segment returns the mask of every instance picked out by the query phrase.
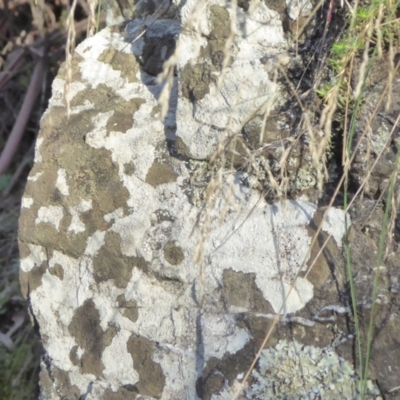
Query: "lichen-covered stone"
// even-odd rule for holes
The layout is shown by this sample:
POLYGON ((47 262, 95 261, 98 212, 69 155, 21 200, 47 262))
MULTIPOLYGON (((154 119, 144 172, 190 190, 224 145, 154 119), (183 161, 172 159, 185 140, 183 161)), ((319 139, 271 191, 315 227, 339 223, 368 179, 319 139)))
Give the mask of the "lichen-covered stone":
MULTIPOLYGON (((178 101, 177 118, 177 136, 185 143, 187 151, 185 155, 195 159, 207 159, 228 132, 239 132, 247 121, 256 113, 262 114, 277 93, 278 88, 269 75, 268 70, 261 61, 261 57, 271 57, 285 50, 287 45, 283 36, 282 25, 277 13, 268 9, 262 1, 251 17, 240 8, 234 10, 230 4, 223 1, 216 1, 208 7, 199 7, 197 12, 202 14, 197 16, 202 22, 200 29, 200 40, 189 31, 183 31, 180 37, 183 55, 179 63, 181 96, 178 101), (230 56, 229 70, 219 88, 218 81, 222 73, 221 66, 228 52, 230 56), (191 56, 195 47, 199 47, 199 56, 194 63, 191 56), (231 13, 235 13, 236 23, 232 29, 231 25, 231 13), (232 35, 231 45, 225 49, 227 42, 232 35)), ((188 23, 193 13, 182 11, 182 24, 188 23)), ((191 10, 195 7, 189 2, 185 9, 191 10)))
MULTIPOLYGON (((106 29, 78 46, 73 62, 73 77, 68 93, 71 109, 69 119, 64 101, 65 68, 61 70, 53 85, 53 96, 41 123, 41 132, 36 145, 35 165, 28 179, 20 219, 21 281, 24 296, 29 300, 33 321, 39 328, 46 353, 42 360, 41 385, 44 399, 231 399, 277 315, 280 319, 258 365, 243 393, 249 397, 269 393, 272 384, 282 385, 279 366, 265 363, 272 353, 294 366, 298 362, 278 351, 288 352, 290 343, 300 343, 304 357, 312 353, 325 370, 309 373, 313 380, 306 390, 333 391, 314 380, 348 378, 353 380, 338 393, 346 393, 357 379, 352 366, 354 331, 343 256, 344 212, 339 209, 324 210, 305 196, 270 204, 250 180, 263 180, 242 169, 240 161, 232 162, 239 167, 225 170, 219 187, 224 195, 216 199, 213 209, 206 202, 208 185, 215 174, 207 159, 230 128, 243 134, 236 151, 244 158, 247 144, 258 152, 257 135, 265 102, 278 97, 282 88, 271 79, 268 59, 286 49, 280 16, 262 2, 251 17, 243 1, 234 16, 231 4, 221 0, 207 2, 189 0, 180 6, 178 18, 173 19, 142 15, 127 25, 126 35, 115 29, 106 29), (158 100, 164 84, 156 78, 165 59, 177 49, 177 67, 165 120, 161 122, 158 100), (222 54, 235 17, 237 28, 231 45, 232 57, 224 83, 217 87, 223 64, 222 54), (308 249, 326 210, 327 214, 315 247, 322 252, 311 271, 306 271, 319 253, 308 249), (199 236, 204 246, 203 263, 195 265, 193 258, 199 248, 199 236), (200 26, 200 36, 189 22, 197 15, 200 26), (275 383, 265 377, 267 370, 275 371, 275 383), (327 362, 328 349, 335 363, 327 362), (202 228, 210 224, 207 236, 202 228), (327 247, 322 242, 331 235, 327 247)), ((307 188, 315 184, 312 173, 300 159, 308 159, 306 142, 293 150, 293 168, 307 188)), ((291 136, 288 119, 270 119, 264 145, 291 136)), ((361 254, 358 243, 367 243, 372 253, 377 240, 357 231, 353 233, 355 254, 361 254)), ((288 390, 300 399, 305 387, 299 387, 299 374, 295 374, 288 390)), ((355 271, 371 278, 372 265, 364 267, 356 255, 355 271)), ((384 274, 379 293, 384 295, 388 274, 384 274)), ((376 350, 385 348, 385 339, 379 338, 376 350)), ((394 336, 389 346, 394 351, 398 341, 394 336)), ((378 378, 385 379, 372 359, 378 378)), ((270 159, 260 149, 259 160, 270 159)), ((392 380, 383 385, 388 392, 392 380)), ((360 218, 352 215, 357 227, 360 218)), ((389 367, 395 370, 394 356, 389 367)))

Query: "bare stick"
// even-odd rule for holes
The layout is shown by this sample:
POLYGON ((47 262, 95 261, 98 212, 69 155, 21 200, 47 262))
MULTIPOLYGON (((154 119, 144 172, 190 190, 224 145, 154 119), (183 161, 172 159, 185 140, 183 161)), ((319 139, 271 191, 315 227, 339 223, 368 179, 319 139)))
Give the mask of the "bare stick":
POLYGON ((0 157, 0 175, 4 174, 8 168, 16 152, 32 110, 35 104, 36 99, 40 91, 44 72, 44 63, 43 58, 39 58, 36 63, 31 79, 29 87, 26 94, 21 108, 5 147, 0 157))

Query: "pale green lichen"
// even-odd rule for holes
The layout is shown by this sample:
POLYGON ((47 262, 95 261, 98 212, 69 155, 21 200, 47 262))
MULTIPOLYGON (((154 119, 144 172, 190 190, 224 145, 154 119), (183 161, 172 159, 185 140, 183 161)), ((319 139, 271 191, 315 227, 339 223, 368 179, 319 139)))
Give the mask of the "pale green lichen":
POLYGON ((299 168, 296 175, 292 177, 294 178, 292 182, 291 183, 291 189, 294 190, 307 190, 305 189, 316 187, 317 183, 317 179, 316 176, 315 171, 311 169, 299 168))
MULTIPOLYGON (((246 398, 253 399, 312 400, 316 399, 333 400, 340 399, 355 400, 360 398, 358 378, 351 364, 338 356, 333 349, 324 349, 304 345, 296 341, 281 340, 274 348, 265 349, 261 354, 258 367, 253 373, 256 382, 248 388, 246 398)), ((368 381, 366 399, 382 400, 378 387, 372 381, 368 381)))
POLYGON ((382 125, 377 129, 370 142, 372 150, 377 154, 381 152, 386 148, 388 139, 391 133, 389 128, 385 125, 387 124, 382 123, 382 125))

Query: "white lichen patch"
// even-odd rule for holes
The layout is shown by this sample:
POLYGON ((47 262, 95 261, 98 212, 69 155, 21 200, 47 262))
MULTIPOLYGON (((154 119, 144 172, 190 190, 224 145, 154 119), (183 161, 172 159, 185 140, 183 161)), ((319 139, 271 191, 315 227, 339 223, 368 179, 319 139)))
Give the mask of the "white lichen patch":
POLYGON ((257 286, 261 289, 265 297, 271 304, 275 312, 292 313, 302 308, 313 297, 313 285, 305 279, 298 279, 289 294, 290 288, 296 276, 306 259, 308 249, 311 239, 307 234, 305 227, 311 219, 316 208, 313 204, 301 201, 296 202, 288 201, 270 206, 254 194, 247 205, 239 215, 232 213, 227 218, 228 222, 213 234, 214 249, 211 256, 212 264, 210 274, 220 283, 224 269, 230 268, 236 271, 255 274, 257 286))
POLYGON ((41 246, 34 245, 32 244, 28 244, 29 249, 31 254, 27 257, 21 259, 20 263, 20 267, 22 271, 26 272, 30 272, 34 267, 38 267, 44 262, 48 259, 47 258, 46 254, 41 246))
POLYGON ((67 196, 69 195, 69 188, 67 182, 67 175, 65 169, 59 169, 57 172, 57 178, 55 186, 60 192, 62 195, 67 196))
MULTIPOLYGON (((113 34, 108 30, 103 30, 94 37, 89 38, 82 43, 76 48, 76 52, 82 56, 83 60, 79 65, 82 77, 83 80, 88 83, 92 88, 96 88, 99 84, 105 84, 111 87, 115 87, 115 83, 124 80, 121 75, 121 71, 112 68, 112 66, 106 62, 98 61, 99 56, 106 50, 115 47, 119 45, 121 47, 120 51, 124 51, 121 45, 121 38, 119 34, 113 34)), ((130 52, 129 46, 125 44, 125 52, 130 52)))
MULTIPOLYGON (((183 27, 187 27, 187 35, 180 35, 179 40, 179 47, 181 50, 179 56, 179 65, 183 66, 192 60, 196 60, 201 46, 206 46, 207 42, 205 38, 209 35, 210 31, 209 11, 205 5, 204 1, 199 2, 191 1, 187 1, 184 6, 180 11, 180 15, 183 27)), ((227 3, 220 1, 212 2, 223 6, 227 3)))
POLYGON ((36 164, 43 162, 43 160, 42 156, 40 152, 40 147, 43 142, 44 138, 40 137, 38 137, 36 141, 35 147, 35 151, 34 162, 36 164))
MULTIPOLYGON (((358 378, 351 364, 337 355, 334 350, 322 349, 312 346, 306 346, 296 341, 289 342, 282 340, 275 347, 263 350, 256 370, 252 374, 255 381, 246 391, 246 398, 253 399, 281 399, 300 400, 307 399, 311 400, 324 399, 329 400, 344 399, 355 400, 360 398, 358 378)), ((378 387, 369 380, 368 385, 367 399, 382 399, 378 387)))
POLYGON ((117 335, 113 338, 112 342, 104 351, 102 355, 102 359, 105 369, 103 372, 104 377, 111 383, 111 388, 116 392, 121 384, 133 384, 139 381, 139 377, 137 373, 134 369, 133 361, 131 355, 126 350, 126 344, 130 336, 130 332, 127 330, 117 332, 117 335), (115 368, 115 360, 117 359, 120 367, 117 371, 115 368))
POLYGON ((84 223, 80 220, 80 214, 88 211, 92 209, 92 200, 86 200, 82 199, 78 205, 69 208, 69 211, 72 217, 71 223, 69 227, 68 226, 68 231, 72 231, 75 234, 85 231, 85 227, 84 223))
POLYGON ((331 207, 327 210, 326 217, 322 226, 323 230, 333 236, 339 248, 343 247, 342 246, 342 239, 345 233, 346 229, 346 223, 347 225, 347 230, 351 225, 351 220, 349 214, 345 215, 343 210, 331 207))
POLYGON ((165 388, 163 394, 163 398, 168 399, 198 399, 194 383, 198 377, 198 373, 196 370, 196 348, 188 346, 187 348, 184 348, 184 342, 179 347, 162 344, 157 355, 157 361, 161 366, 164 371, 168 371, 165 388), (184 360, 185 368, 181 368, 182 360, 184 360))
POLYGON ((185 319, 185 307, 195 307, 194 301, 189 298, 190 293, 171 293, 164 289, 138 269, 134 268, 131 280, 127 287, 125 296, 127 300, 135 300, 140 311, 138 318, 136 322, 134 331, 138 334, 150 340, 173 344, 179 337, 175 336, 177 332, 175 328, 174 320, 171 316, 171 311, 175 308, 175 321, 177 317, 176 312, 178 312, 177 308, 181 306, 181 317, 184 322, 184 330, 180 331, 183 336, 188 334, 187 330, 189 327, 190 322, 185 319))
MULTIPOLYGON (((42 284, 35 291, 31 292, 30 296, 32 304, 32 309, 40 326, 46 329, 49 339, 46 344, 46 350, 52 360, 53 364, 62 369, 67 370, 75 370, 75 374, 79 376, 79 368, 73 366, 70 359, 68 349, 71 349, 76 343, 73 337, 70 336, 66 328, 73 317, 75 310, 79 304, 79 299, 82 293, 83 285, 79 286, 73 284, 76 280, 75 272, 79 270, 79 262, 59 252, 54 251, 52 258, 48 261, 43 249, 38 246, 34 249, 30 246, 31 250, 35 250, 28 259, 23 260, 26 269, 27 265, 36 262, 32 259, 35 254, 44 261, 49 262, 49 268, 53 267, 57 264, 63 268, 64 272, 64 279, 60 280, 57 276, 52 275, 48 269, 42 277, 42 284), (62 310, 61 314, 58 313, 62 310)), ((84 389, 90 377, 78 377, 81 384, 80 388, 84 389)), ((86 286, 86 292, 84 297, 92 296, 90 291, 86 286)), ((75 375, 71 372, 71 377, 75 375)))
MULTIPOLYGON (((146 231, 150 228, 151 224, 149 217, 147 213, 153 211, 153 207, 147 207, 143 204, 138 210, 143 211, 142 218, 132 215, 119 219, 112 226, 111 230, 119 234, 121 238, 121 250, 124 255, 129 256, 140 256, 147 260, 151 260, 153 255, 150 248, 143 246, 144 238, 146 231)), ((148 201, 146 205, 152 205, 148 201)), ((136 203, 138 207, 140 205, 136 203)))
POLYGON ((233 10, 230 6, 229 10, 232 18, 232 12, 236 12, 238 24, 237 31, 242 31, 241 35, 247 39, 240 41, 238 45, 240 50, 236 56, 234 63, 239 64, 244 62, 247 64, 252 59, 256 59, 275 54, 275 46, 281 47, 285 47, 284 33, 280 17, 277 12, 268 8, 264 2, 259 2, 257 6, 250 15, 240 10, 233 10))
POLYGON ((204 338, 205 356, 204 354, 205 361, 212 357, 222 358, 226 352, 233 354, 244 347, 245 344, 250 340, 251 336, 247 330, 238 328, 236 325, 236 321, 232 315, 217 315, 205 314, 201 321, 204 338))
POLYGON ((30 181, 34 182, 38 180, 43 173, 44 172, 39 172, 34 175, 30 175, 28 178, 28 181, 30 181))
POLYGON ((105 243, 105 236, 106 232, 104 231, 96 231, 94 234, 87 239, 87 245, 84 254, 87 256, 92 257, 96 256, 101 248, 105 243))
MULTIPOLYGON (((65 99, 64 94, 65 84, 65 80, 58 77, 56 77, 53 82, 52 87, 53 96, 51 98, 49 102, 50 107, 61 107, 65 106, 65 99)), ((77 94, 84 90, 87 86, 82 82, 75 81, 70 83, 68 88, 68 92, 66 96, 68 101, 71 102, 77 94)), ((93 104, 92 106, 87 108, 93 108, 93 104)))
POLYGON ((113 109, 109 111, 97 113, 92 119, 92 121, 94 128, 87 134, 85 139, 87 144, 94 148, 99 148, 104 147, 104 142, 108 132, 107 131, 106 126, 109 119, 114 113, 113 109))
POLYGON ((30 197, 22 197, 21 204, 21 208, 27 208, 29 209, 32 205, 34 203, 34 199, 30 197))
POLYGON ((75 309, 85 300, 91 296, 91 290, 83 284, 78 286, 72 284, 77 279, 76 275, 76 271, 82 271, 79 278, 84 284, 88 271, 84 269, 78 260, 68 256, 58 251, 54 251, 52 256, 48 261, 50 268, 60 265, 63 270, 63 279, 51 274, 48 269, 42 277, 42 286, 35 291, 35 295, 42 303, 45 302, 47 304, 46 311, 42 311, 42 316, 44 320, 48 320, 48 328, 56 330, 61 326, 68 326, 74 314, 75 309), (62 307, 64 313, 56 319, 52 318, 53 313, 62 307), (46 295, 51 292, 51 298, 46 295))
POLYGON ((123 217, 124 213, 122 208, 119 208, 117 209, 111 213, 107 214, 104 216, 104 220, 107 222, 116 221, 123 217))
POLYGON ((64 215, 63 208, 60 206, 53 206, 51 205, 47 207, 46 206, 40 207, 38 211, 38 215, 35 221, 35 224, 44 223, 48 223, 52 225, 58 230, 59 228, 60 223, 64 215))

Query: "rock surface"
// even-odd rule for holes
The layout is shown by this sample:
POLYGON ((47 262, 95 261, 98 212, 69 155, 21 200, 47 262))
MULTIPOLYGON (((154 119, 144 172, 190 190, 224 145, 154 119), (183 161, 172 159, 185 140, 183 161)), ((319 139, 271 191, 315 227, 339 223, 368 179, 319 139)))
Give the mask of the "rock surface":
MULTIPOLYGON (((277 108, 288 96, 273 78, 275 64, 288 49, 279 14, 262 1, 251 16, 242 1, 236 11, 222 0, 206 1, 187 0, 175 18, 142 17, 130 22, 124 35, 117 28, 107 28, 78 47, 74 56, 73 79, 68 92, 72 111, 68 120, 63 96, 66 71, 62 69, 53 84, 53 97, 41 123, 34 165, 24 194, 20 224, 21 284, 46 352, 42 361, 41 384, 43 399, 232 399, 277 314, 278 323, 240 398, 358 398, 358 381, 353 365, 354 332, 343 253, 344 215, 341 209, 320 207, 307 195, 271 204, 264 198, 265 176, 282 153, 284 137, 297 138, 287 119, 270 118, 262 145, 258 139, 267 107, 277 108), (256 161, 260 166, 271 163, 267 169, 254 176, 231 156, 246 158, 240 140, 260 150, 256 161), (210 162, 220 143, 225 144, 232 138, 237 141, 227 157, 234 168, 221 170, 210 162), (172 87, 165 121, 160 123, 159 98, 168 83, 172 87), (171 56, 176 59, 169 82, 159 82, 156 77, 171 56), (226 42, 232 55, 221 87, 217 85, 223 71, 226 42), (314 247, 308 255, 312 238, 322 222, 322 230, 314 247), (307 271, 330 234, 330 239, 311 270, 307 271), (202 250, 200 265, 192 260, 202 250), (213 181, 220 189, 212 191, 213 181)), ((377 320, 378 333, 372 361, 373 377, 387 396, 400 377, 398 327, 399 316, 389 308, 394 304, 387 289, 390 280, 392 297, 400 292, 394 271, 399 259, 394 256, 382 275, 380 312, 383 317, 377 320), (393 357, 381 360, 388 350, 393 357)), ((352 216, 354 267, 360 278, 360 309, 369 309, 368 284, 374 268, 373 260, 379 238, 362 232, 363 221, 357 213, 352 216), (370 264, 366 265, 364 250, 368 247, 370 264)), ((316 182, 306 143, 297 139, 298 157, 295 149, 289 159, 295 172, 289 178, 296 190, 315 187, 316 182)), ((380 398, 379 386, 370 380, 367 398, 380 398)))
MULTIPOLYGON (((387 79, 391 71, 383 60, 375 60, 365 86, 365 100, 360 107, 360 111, 355 130, 354 145, 358 145, 354 162, 351 171, 351 177, 357 186, 365 185, 364 190, 369 197, 376 197, 386 190, 390 176, 393 172, 394 164, 399 145, 400 133, 398 117, 398 111, 400 107, 400 73, 395 74, 389 84, 387 79)), ((398 192, 400 189, 400 178, 396 185, 398 192)), ((400 52, 395 58, 400 59, 400 52)), ((354 73, 355 77, 358 69, 354 73)))

